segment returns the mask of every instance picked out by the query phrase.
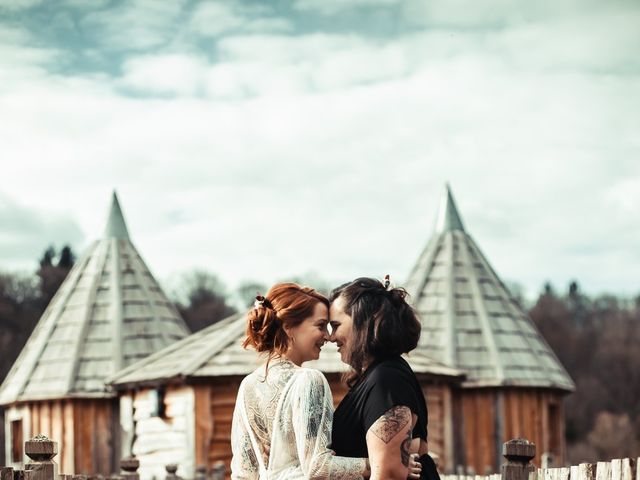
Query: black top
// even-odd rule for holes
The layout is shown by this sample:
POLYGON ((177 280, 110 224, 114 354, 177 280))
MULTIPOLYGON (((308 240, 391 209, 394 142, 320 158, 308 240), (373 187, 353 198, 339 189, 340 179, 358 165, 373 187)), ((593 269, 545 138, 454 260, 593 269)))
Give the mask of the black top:
POLYGON ((338 456, 355 457, 368 457, 366 441, 366 434, 370 427, 387 411, 395 406, 407 406, 418 417, 412 436, 427 440, 427 408, 421 387, 414 373, 406 361, 400 355, 376 361, 366 370, 362 377, 350 390, 335 410, 332 431, 332 448, 338 456))

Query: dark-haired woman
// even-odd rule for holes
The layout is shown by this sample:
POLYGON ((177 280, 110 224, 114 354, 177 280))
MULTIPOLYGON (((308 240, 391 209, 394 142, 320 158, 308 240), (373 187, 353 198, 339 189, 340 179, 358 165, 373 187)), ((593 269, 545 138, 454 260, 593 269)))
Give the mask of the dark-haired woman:
POLYGON ((313 289, 292 283, 281 283, 273 286, 265 297, 257 297, 255 308, 248 313, 245 347, 250 346, 267 356, 266 366, 261 366, 242 381, 238 392, 232 427, 232 479, 358 479, 370 476, 365 454, 359 458, 338 457, 327 447, 331 442, 331 429, 333 414, 333 402, 328 383, 323 374, 316 370, 301 367, 302 363, 319 357, 321 347, 328 339, 328 300, 313 289))
POLYGON ((343 361, 353 368, 347 379, 350 389, 334 413, 332 449, 340 456, 353 457, 369 456, 371 479, 405 479, 408 475, 412 453, 419 453, 422 465, 421 478, 437 479, 437 472, 432 459, 428 456, 427 433, 427 409, 421 387, 413 371, 401 355, 416 348, 421 330, 420 322, 411 306, 405 301, 406 293, 402 288, 389 288, 388 279, 385 283, 369 278, 359 278, 334 290, 331 295, 330 322, 332 329, 331 341, 336 343, 343 361))

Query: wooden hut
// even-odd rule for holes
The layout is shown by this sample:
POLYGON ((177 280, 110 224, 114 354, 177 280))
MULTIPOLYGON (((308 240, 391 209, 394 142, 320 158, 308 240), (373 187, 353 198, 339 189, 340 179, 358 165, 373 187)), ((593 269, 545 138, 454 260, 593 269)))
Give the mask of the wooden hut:
POLYGON ((461 388, 454 392, 454 463, 472 468, 478 474, 496 470, 501 462, 501 444, 511 438, 524 437, 537 444, 537 462, 542 453, 550 453, 558 463, 563 463, 565 449, 563 396, 574 390, 574 383, 524 310, 514 299, 464 227, 448 185, 438 215, 435 233, 420 256, 405 285, 423 322, 423 332, 419 348, 422 353, 465 372, 466 379, 461 388))
MULTIPOLYGON (((245 350, 241 346, 246 326, 245 315, 233 316, 192 335, 118 373, 113 380, 113 387, 120 391, 120 412, 124 435, 122 443, 131 445, 131 451, 140 461, 139 473, 143 479, 162 476, 167 463, 179 464, 178 475, 192 479, 196 467, 203 466, 210 468, 218 462, 224 462, 228 468, 231 457, 230 437, 232 414, 239 385, 243 377, 253 371, 261 362, 253 350, 245 350)), ((448 455, 453 450, 452 409, 451 393, 452 385, 459 384, 463 377, 460 371, 436 362, 417 351, 407 358, 424 386, 429 409, 429 429, 430 449, 439 456, 441 462, 450 462, 448 455)), ((304 365, 323 371, 328 378, 336 403, 345 395, 346 389, 340 380, 340 375, 346 368, 333 344, 327 344, 323 349, 320 359, 304 365)))
POLYGON ((40 433, 58 441, 61 453, 58 459, 62 471, 69 474, 109 474, 115 471, 120 454, 118 400, 113 392, 107 391, 104 381, 106 377, 188 335, 188 329, 170 301, 166 297, 130 240, 126 225, 115 192, 103 239, 93 243, 77 262, 48 306, 0 389, 0 404, 5 406, 6 461, 8 465, 21 468, 24 461, 23 442, 40 433))

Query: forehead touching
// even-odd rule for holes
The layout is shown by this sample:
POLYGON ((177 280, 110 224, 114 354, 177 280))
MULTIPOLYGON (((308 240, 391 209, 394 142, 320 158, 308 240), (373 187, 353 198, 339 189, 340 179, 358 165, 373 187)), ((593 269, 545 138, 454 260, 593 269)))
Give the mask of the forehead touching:
POLYGON ((311 317, 314 321, 319 320, 328 320, 329 313, 328 309, 326 305, 320 302, 318 302, 315 306, 311 317))
POLYGON ((334 300, 331 304, 329 314, 331 319, 334 320, 346 315, 344 308, 344 297, 340 296, 334 300))

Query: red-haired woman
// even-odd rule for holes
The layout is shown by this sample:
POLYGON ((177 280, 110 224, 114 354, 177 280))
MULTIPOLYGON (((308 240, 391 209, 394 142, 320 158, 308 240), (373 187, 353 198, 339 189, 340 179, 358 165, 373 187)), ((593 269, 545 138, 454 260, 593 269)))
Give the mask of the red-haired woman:
POLYGON ((273 286, 264 297, 257 297, 255 308, 248 313, 245 347, 250 346, 267 355, 267 365, 260 367, 243 380, 239 389, 232 426, 232 479, 358 479, 370 476, 366 458, 352 458, 338 457, 330 450, 333 409, 332 395, 324 375, 316 370, 301 367, 303 362, 319 358, 321 348, 328 339, 328 299, 312 289, 292 283, 281 283, 273 286))

